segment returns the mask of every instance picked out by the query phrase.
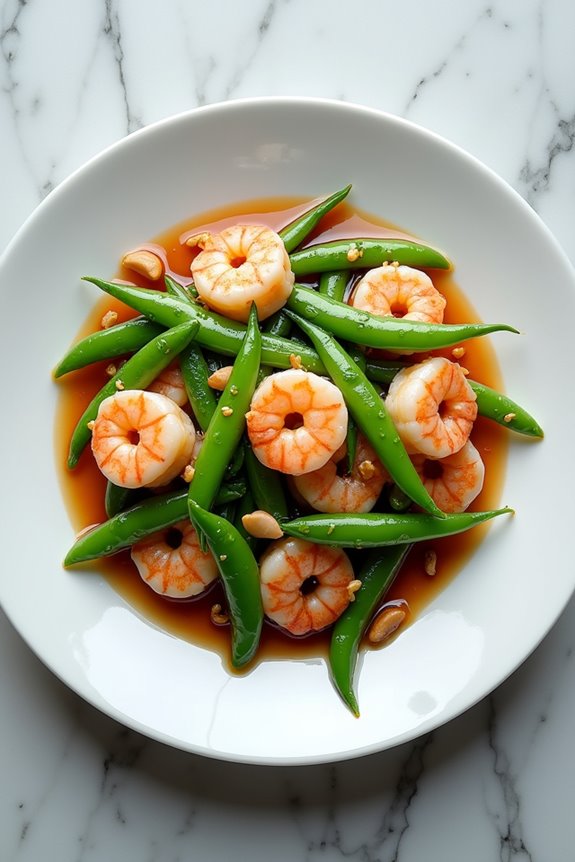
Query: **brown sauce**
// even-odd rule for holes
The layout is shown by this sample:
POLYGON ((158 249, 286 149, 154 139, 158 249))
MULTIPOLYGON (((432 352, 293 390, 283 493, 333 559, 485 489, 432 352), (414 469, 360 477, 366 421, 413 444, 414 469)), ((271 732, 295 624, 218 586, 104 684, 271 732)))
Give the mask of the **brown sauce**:
MULTIPOLYGON (((219 585, 195 601, 168 600, 158 596, 140 579, 127 551, 110 558, 83 566, 83 577, 103 576, 127 602, 160 628, 217 652, 228 662, 229 648, 229 628, 215 626, 210 620, 210 607, 222 598, 219 585)), ((64 499, 74 528, 80 530, 105 519, 104 502, 105 480, 97 468, 89 450, 84 452, 75 471, 68 471, 65 465, 70 436, 79 417, 93 396, 108 378, 104 362, 70 374, 58 382, 60 393, 56 415, 55 434, 56 457, 64 499)), ((479 546, 488 529, 488 524, 461 535, 415 545, 385 601, 407 601, 411 620, 445 587, 479 546), (437 553, 437 574, 432 578, 424 572, 424 555, 431 549, 437 553)), ((265 223, 278 231, 310 206, 310 202, 283 198, 245 202, 207 213, 171 228, 152 242, 140 244, 162 256, 168 272, 182 283, 190 280, 190 265, 194 252, 182 242, 187 236, 209 229, 215 231, 234 223, 265 223)), ((475 511, 496 508, 500 499, 507 453, 507 431, 493 422, 478 416, 471 437, 485 464, 485 486, 470 508, 475 511)), ((328 240, 345 237, 374 236, 411 236, 394 227, 343 204, 325 218, 313 238, 328 240)), ((298 658, 327 655, 329 632, 300 639, 291 638, 266 623, 257 660, 273 657, 298 658)), ((496 357, 489 340, 484 338, 466 342, 465 355, 460 361, 469 371, 470 377, 501 391, 502 381, 496 357)), ((453 274, 432 272, 433 282, 447 299, 445 322, 480 321, 477 314, 457 284, 453 274)), ((98 301, 76 338, 99 329, 102 316, 109 309, 117 310, 119 322, 134 316, 134 312, 109 296, 98 301)), ((151 286, 146 280, 120 267, 117 277, 146 286, 151 286)), ((442 352, 451 359, 450 350, 442 352)))

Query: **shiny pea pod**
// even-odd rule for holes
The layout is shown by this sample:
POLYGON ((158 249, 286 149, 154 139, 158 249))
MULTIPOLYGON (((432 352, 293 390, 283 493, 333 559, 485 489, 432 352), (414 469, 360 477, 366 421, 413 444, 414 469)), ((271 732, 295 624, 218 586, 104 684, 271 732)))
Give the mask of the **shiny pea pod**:
POLYGON ((261 336, 258 325, 255 303, 251 308, 247 329, 242 346, 237 356, 230 376, 206 432, 203 444, 195 464, 195 472, 189 487, 189 500, 193 501, 205 509, 210 509, 225 472, 226 468, 239 444, 245 428, 245 415, 248 410, 255 387, 260 366, 261 348, 261 336))
POLYGON ((201 508, 194 500, 189 503, 190 517, 197 531, 205 536, 219 570, 225 593, 232 629, 232 663, 234 667, 242 667, 251 661, 255 655, 258 647, 263 623, 263 608, 260 590, 259 571, 257 562, 247 542, 233 525, 220 517, 201 508))
POLYGON ((453 514, 446 514, 440 519, 427 514, 407 513, 384 513, 317 515, 303 516, 282 524, 282 528, 285 534, 307 540, 313 543, 360 549, 405 544, 453 535, 463 532, 503 514, 513 514, 513 509, 506 507, 500 509, 480 512, 468 512, 453 514))
POLYGON ((192 342, 180 354, 180 367, 188 399, 195 417, 201 429, 205 432, 217 407, 217 400, 214 391, 208 384, 208 379, 211 373, 201 348, 197 343, 192 342))
MULTIPOLYGON (((178 522, 188 518, 188 488, 182 490, 172 491, 143 500, 94 527, 80 536, 65 557, 64 566, 68 567, 91 560, 112 555, 133 545, 142 539, 156 532, 172 526, 178 522)), ((246 492, 245 482, 222 484, 214 501, 214 505, 225 505, 233 500, 242 499, 246 492)))
POLYGON ((319 293, 335 301, 343 302, 347 285, 349 280, 349 271, 337 271, 333 272, 329 271, 321 273, 319 284, 319 293))
MULTIPOLYGON (((358 434, 358 429, 355 421, 351 415, 348 419, 348 426, 346 438, 346 469, 348 474, 351 474, 354 464, 357 450, 358 434)), ((346 345, 346 348, 352 361, 365 373, 366 367, 366 361, 365 354, 358 348, 354 345, 346 345)))
POLYGON ((415 469, 379 394, 360 368, 335 339, 318 327, 293 315, 295 321, 310 338, 336 386, 340 389, 352 417, 370 443, 392 478, 410 498, 428 512, 440 517, 444 515, 430 497, 415 469))
POLYGON ((423 244, 401 239, 373 238, 355 238, 338 240, 310 246, 290 255, 291 268, 296 277, 329 271, 357 269, 368 269, 380 266, 385 262, 396 261, 416 268, 449 269, 451 265, 448 259, 439 251, 423 244))
POLYGON ((360 715, 358 702, 353 688, 353 684, 359 645, 364 634, 384 596, 391 586, 401 568, 410 549, 411 545, 402 545, 381 549, 372 553, 358 576, 362 586, 354 595, 354 599, 334 624, 331 637, 329 652, 329 665, 333 682, 340 695, 356 717, 360 715))
POLYGON ((58 378, 72 371, 80 369, 96 362, 111 359, 138 351, 153 338, 161 334, 164 328, 142 317, 138 317, 105 329, 99 330, 91 334, 74 344, 53 371, 54 378, 58 378))
POLYGON ((194 301, 195 297, 190 293, 188 288, 178 282, 167 274, 164 279, 166 290, 167 293, 184 302, 189 303, 194 301))
POLYGON ((283 338, 288 338, 291 332, 292 324, 289 318, 282 309, 271 316, 264 324, 263 330, 271 335, 283 338))
POLYGON ((350 184, 330 196, 308 210, 284 228, 279 231, 279 235, 282 239, 287 252, 290 253, 307 238, 325 215, 346 198, 352 187, 350 184))
POLYGON ((95 420, 101 403, 106 398, 116 393, 120 389, 145 389, 172 360, 197 334, 199 327, 195 321, 186 321, 155 337, 130 358, 123 366, 102 388, 94 397, 83 413, 72 434, 67 462, 70 469, 75 467, 83 450, 90 440, 91 434, 89 423, 95 420))
POLYGON ((243 525, 242 520, 243 516, 253 512, 256 507, 253 496, 249 486, 242 498, 238 501, 235 514, 234 525, 240 534, 248 544, 254 554, 257 547, 258 540, 246 531, 243 525))
POLYGON ((368 347, 391 350, 428 351, 451 346, 465 340, 501 331, 519 332, 508 324, 436 324, 376 315, 328 298, 311 289, 295 284, 286 304, 287 308, 309 321, 313 322, 338 338, 368 347))
POLYGON ((132 499, 134 495, 134 490, 129 488, 119 487, 108 480, 106 485, 105 498, 105 507, 106 515, 110 518, 129 508, 132 499))
MULTIPOLYGON (((201 346, 227 356, 236 356, 243 342, 246 330, 245 325, 204 309, 198 304, 182 302, 174 297, 158 291, 110 282, 86 276, 86 280, 143 314, 151 320, 170 328, 186 320, 196 320, 200 327, 195 340, 201 346)), ((290 357, 294 352, 294 345, 291 341, 266 333, 262 333, 262 362, 275 368, 291 368, 290 357)), ((316 353, 305 345, 298 345, 297 350, 305 367, 309 370, 322 375, 326 371, 316 353)))
POLYGON ((258 509, 268 512, 278 521, 289 518, 287 503, 281 480, 277 472, 268 468, 258 460, 250 446, 246 444, 245 449, 245 463, 248 483, 258 509))
MULTIPOLYGON (((524 408, 507 396, 483 384, 468 378, 468 382, 477 396, 477 406, 479 414, 517 433, 543 439, 544 433, 538 422, 524 408)), ((370 359, 367 363, 367 377, 373 381, 389 385, 400 369, 407 367, 406 363, 389 361, 383 362, 370 359)))

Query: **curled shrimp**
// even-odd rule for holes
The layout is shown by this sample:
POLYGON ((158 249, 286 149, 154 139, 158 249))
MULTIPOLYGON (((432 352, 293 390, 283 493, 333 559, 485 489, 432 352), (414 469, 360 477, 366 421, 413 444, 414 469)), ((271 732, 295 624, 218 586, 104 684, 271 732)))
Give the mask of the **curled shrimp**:
POLYGON ((202 250, 192 262, 191 269, 195 286, 202 300, 211 308, 233 319, 247 322, 252 301, 256 304, 260 321, 268 317, 284 305, 292 290, 294 278, 287 252, 279 235, 264 225, 233 225, 216 234, 208 234, 200 243, 202 250))
POLYGON ((190 460, 195 442, 195 429, 189 417, 170 399, 158 393, 138 390, 125 390, 118 392, 102 401, 92 431, 92 450, 99 469, 113 484, 127 488, 154 487, 166 484, 178 475, 190 460))
POLYGON ((342 446, 323 467, 293 479, 294 486, 303 499, 316 510, 325 513, 350 512, 362 513, 370 511, 376 503, 389 476, 371 446, 363 435, 359 433, 353 465, 350 474, 339 474, 338 465, 346 457, 346 445, 342 446))
POLYGON ((182 407, 188 402, 188 398, 183 377, 178 361, 169 364, 154 380, 147 388, 148 391, 155 392, 162 394, 174 401, 178 406, 182 407))
POLYGON ((246 415, 247 431, 255 455, 264 465, 278 471, 296 476, 313 471, 323 466, 345 441, 348 413, 342 394, 333 383, 313 373, 298 369, 289 369, 271 375, 264 379, 254 394, 249 411, 246 415))
POLYGON ((131 557, 135 564, 142 579, 158 594, 173 598, 188 598, 198 595, 218 577, 218 569, 212 554, 201 550, 197 533, 190 521, 183 521, 171 527, 151 535, 134 545, 131 550, 131 557))
POLYGON ((423 455, 411 456, 414 465, 432 499, 442 511, 449 513, 464 512, 483 488, 485 469, 480 454, 469 439, 458 452, 438 460, 432 460, 423 455))
POLYGON ((446 301, 442 294, 436 289, 428 275, 421 271, 405 265, 385 264, 367 272, 354 288, 351 304, 355 307, 377 315, 398 317, 422 322, 439 323, 443 322, 443 315, 446 301))
POLYGON ((261 589, 264 611, 268 617, 293 635, 300 636, 320 630, 333 623, 346 608, 350 600, 348 586, 354 579, 354 572, 348 557, 342 549, 317 545, 298 538, 286 538, 274 542, 266 551, 260 560, 260 571, 261 589))
POLYGON ((424 454, 431 458, 444 458, 460 450, 467 441, 477 414, 476 396, 466 379, 461 366, 442 357, 433 357, 420 363, 401 370, 392 381, 386 399, 386 407, 408 452, 424 454))

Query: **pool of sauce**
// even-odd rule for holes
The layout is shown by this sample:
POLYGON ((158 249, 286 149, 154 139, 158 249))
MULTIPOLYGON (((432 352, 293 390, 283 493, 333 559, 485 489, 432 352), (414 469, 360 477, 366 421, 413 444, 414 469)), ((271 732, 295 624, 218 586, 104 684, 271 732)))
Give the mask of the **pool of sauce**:
MULTIPOLYGON (((219 653, 229 667, 229 627, 214 625, 210 619, 211 605, 224 600, 219 585, 194 601, 171 600, 159 597, 141 580, 126 551, 112 557, 83 565, 81 577, 104 576, 116 591, 145 617, 164 630, 219 653)), ((72 431, 79 417, 95 393, 108 380, 105 361, 70 374, 58 381, 59 393, 55 427, 56 459, 64 498, 73 526, 77 531, 106 519, 104 504, 105 481, 87 448, 73 472, 66 469, 67 450, 72 431)), ((218 231, 234 223, 264 223, 278 231, 311 206, 309 201, 278 198, 245 202, 212 211, 175 226, 150 242, 142 242, 140 247, 152 250, 163 259, 167 272, 182 283, 190 282, 190 265, 195 252, 183 243, 187 237, 205 230, 218 231)), ((410 622, 449 583, 479 546, 489 528, 487 524, 457 536, 421 543, 414 547, 385 600, 407 602, 410 622), (433 578, 425 573, 424 556, 430 549, 437 553, 437 571, 433 578)), ((499 505, 506 461, 508 432, 493 422, 478 416, 471 437, 485 464, 485 488, 468 509, 476 511, 495 508, 499 505)), ((353 209, 345 202, 326 216, 308 242, 367 236, 396 236, 410 238, 409 234, 372 216, 353 209)), ((326 656, 330 632, 295 639, 265 623, 257 661, 272 657, 297 658, 326 656)), ((467 342, 460 363, 469 370, 469 376, 501 391, 503 387, 497 360, 489 339, 483 338, 467 342)), ((479 317, 457 283, 456 274, 434 271, 429 274, 446 299, 445 322, 479 322, 479 317)), ((77 335, 78 339, 98 329, 104 313, 111 309, 118 313, 118 322, 134 316, 135 312, 108 296, 98 301, 77 335)), ((120 266, 116 277, 144 286, 158 286, 120 266)), ((437 353, 453 358, 450 349, 437 353)), ((94 273, 102 278, 109 274, 94 273)))

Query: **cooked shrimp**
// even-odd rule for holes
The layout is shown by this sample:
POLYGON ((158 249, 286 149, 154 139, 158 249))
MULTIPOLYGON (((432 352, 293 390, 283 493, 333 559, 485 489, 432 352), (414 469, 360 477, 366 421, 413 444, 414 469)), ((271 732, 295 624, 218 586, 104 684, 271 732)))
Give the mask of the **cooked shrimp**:
POLYGON ((289 369, 266 377, 254 394, 249 411, 246 415, 247 429, 254 453, 265 466, 290 475, 299 475, 319 469, 328 461, 344 442, 347 428, 347 410, 342 394, 333 383, 315 374, 299 369, 289 369))
POLYGON ((355 456, 351 472, 347 474, 338 475, 338 464, 346 457, 346 445, 342 446, 322 468, 293 479, 295 488, 308 504, 318 511, 325 513, 350 512, 363 513, 371 510, 379 497, 385 483, 389 478, 387 472, 377 457, 376 453, 363 435, 359 434, 355 456))
POLYGON ((115 485, 129 488, 154 487, 166 484, 178 475, 190 460, 195 442, 195 429, 189 417, 170 399, 158 393, 136 390, 123 390, 103 400, 99 408, 92 432, 92 450, 99 469, 115 485))
POLYGON ((195 286, 202 300, 211 308, 235 320, 247 321, 252 302, 256 303, 260 321, 268 317, 284 305, 292 290, 294 279, 288 255, 279 235, 264 225, 234 225, 217 234, 209 234, 199 242, 203 250, 196 256, 191 266, 195 286))
POLYGON ((197 534, 190 521, 183 521, 171 527, 149 536, 132 547, 131 556, 142 579, 158 594, 174 598, 188 598, 199 594, 218 577, 218 569, 212 553, 201 551, 197 534))
POLYGON ((458 452, 438 460, 432 460, 423 455, 412 456, 413 463, 431 497, 441 510, 448 513, 464 512, 482 490, 485 470, 480 454, 469 439, 458 452))
POLYGON ((182 408, 188 402, 188 398, 181 370, 178 362, 176 361, 171 363, 163 370, 147 388, 150 392, 157 392, 169 398, 182 408))
POLYGON ((300 636, 313 631, 318 631, 333 623, 345 609, 351 600, 348 586, 354 579, 354 571, 344 550, 314 544, 297 538, 286 538, 274 542, 266 551, 260 560, 260 571, 261 589, 264 611, 268 617, 293 635, 300 636))
POLYGON ((401 370, 392 381, 386 400, 386 407, 408 452, 424 454, 431 458, 443 458, 460 450, 467 441, 477 413, 476 397, 460 366, 442 357, 433 357, 420 363, 401 370))
POLYGON ((404 265, 385 264, 368 272, 357 284, 352 295, 351 304, 355 307, 378 315, 395 317, 424 322, 439 323, 443 322, 443 315, 446 301, 442 294, 436 289, 428 275, 421 271, 404 265))

